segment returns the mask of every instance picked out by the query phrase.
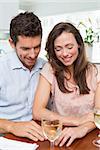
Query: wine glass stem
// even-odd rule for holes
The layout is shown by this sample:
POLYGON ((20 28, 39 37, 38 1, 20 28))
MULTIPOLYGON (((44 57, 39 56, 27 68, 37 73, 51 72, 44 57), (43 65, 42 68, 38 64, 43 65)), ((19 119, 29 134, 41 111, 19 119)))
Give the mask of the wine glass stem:
POLYGON ((54 141, 53 141, 51 142, 50 143, 50 150, 54 150, 54 141))

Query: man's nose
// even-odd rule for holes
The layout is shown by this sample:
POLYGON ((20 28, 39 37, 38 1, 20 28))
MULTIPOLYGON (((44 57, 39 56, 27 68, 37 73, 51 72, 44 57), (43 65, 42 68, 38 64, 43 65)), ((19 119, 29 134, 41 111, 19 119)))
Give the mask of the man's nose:
POLYGON ((35 52, 34 48, 31 48, 29 54, 30 57, 33 58, 35 57, 35 52))

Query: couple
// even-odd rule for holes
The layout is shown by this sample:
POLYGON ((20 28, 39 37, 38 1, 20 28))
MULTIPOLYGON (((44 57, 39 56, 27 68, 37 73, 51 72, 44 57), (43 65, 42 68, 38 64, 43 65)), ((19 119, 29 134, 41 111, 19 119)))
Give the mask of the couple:
POLYGON ((89 132, 95 128, 93 120, 93 109, 94 105, 100 98, 100 71, 95 66, 88 62, 85 56, 85 51, 84 47, 83 40, 79 32, 72 24, 68 23, 60 23, 55 26, 50 33, 47 40, 46 47, 47 52, 48 56, 48 61, 47 63, 43 60, 37 57, 40 51, 42 35, 42 31, 41 22, 37 16, 31 12, 24 12, 26 13, 21 13, 12 19, 10 25, 10 36, 9 41, 11 46, 15 51, 8 54, 0 58, 0 133, 6 133, 8 132, 21 137, 26 137, 35 141, 40 140, 42 141, 45 140, 40 126, 33 120, 35 119, 39 120, 43 117, 49 116, 51 120, 53 118, 61 120, 65 126, 66 126, 62 132, 60 137, 56 140, 55 144, 58 145, 63 146, 68 139, 66 146, 69 146, 76 138, 80 138, 84 136, 89 132), (48 103, 50 96, 54 99, 50 110, 46 107, 48 103), (51 111, 55 108, 55 113, 51 111))

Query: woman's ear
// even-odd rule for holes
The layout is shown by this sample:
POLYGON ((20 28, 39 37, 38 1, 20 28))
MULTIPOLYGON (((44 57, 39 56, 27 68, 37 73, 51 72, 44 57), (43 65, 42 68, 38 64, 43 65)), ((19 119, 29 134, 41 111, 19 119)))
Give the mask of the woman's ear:
POLYGON ((10 38, 9 37, 9 42, 11 47, 14 49, 15 49, 15 45, 12 39, 10 38))

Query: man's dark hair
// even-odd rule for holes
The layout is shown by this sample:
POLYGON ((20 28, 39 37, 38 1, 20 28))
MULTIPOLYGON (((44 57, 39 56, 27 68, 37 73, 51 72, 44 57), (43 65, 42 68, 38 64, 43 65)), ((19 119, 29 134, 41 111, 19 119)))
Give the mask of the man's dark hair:
POLYGON ((12 19, 10 25, 10 36, 14 43, 16 46, 16 44, 18 41, 18 36, 23 36, 32 37, 40 35, 42 38, 42 29, 41 22, 37 16, 32 12, 23 12, 25 13, 21 13, 12 19))

